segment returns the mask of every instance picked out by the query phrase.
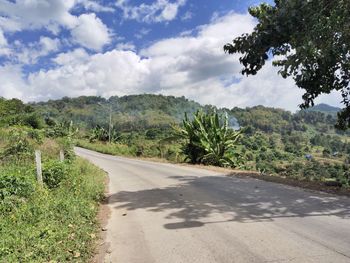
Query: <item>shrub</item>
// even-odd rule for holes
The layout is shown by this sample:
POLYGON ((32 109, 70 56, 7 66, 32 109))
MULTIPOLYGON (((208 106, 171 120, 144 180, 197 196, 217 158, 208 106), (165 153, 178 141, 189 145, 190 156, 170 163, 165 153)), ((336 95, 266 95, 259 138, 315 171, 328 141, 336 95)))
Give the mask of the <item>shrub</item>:
POLYGON ((44 124, 44 123, 43 119, 37 114, 35 113, 31 113, 24 116, 23 117, 23 123, 26 127, 27 126, 31 127, 35 129, 39 129, 43 128, 44 124))
POLYGON ((43 169, 42 173, 44 182, 47 186, 50 189, 58 187, 62 181, 66 176, 68 172, 68 167, 66 163, 54 160, 53 160, 43 163, 43 169))
POLYGON ((74 145, 73 142, 72 138, 67 137, 69 138, 61 138, 57 139, 58 142, 61 148, 63 149, 65 158, 67 161, 71 161, 75 159, 74 145))
POLYGON ((5 215, 12 212, 28 199, 35 191, 36 186, 35 179, 34 175, 29 173, 30 169, 26 171, 24 169, 20 170, 17 166, 0 170, 0 214, 5 215))
POLYGON ((0 171, 0 201, 10 196, 14 195, 18 197, 29 197, 34 190, 35 186, 35 178, 33 174, 27 171, 21 170, 17 168, 10 168, 0 171))
POLYGON ((29 141, 28 138, 27 133, 23 131, 15 129, 11 130, 11 136, 9 136, 7 145, 5 146, 3 151, 0 154, 0 159, 4 160, 19 159, 27 158, 31 156, 33 152, 33 147, 29 141))
POLYGON ((29 129, 27 135, 28 133, 28 137, 34 140, 35 140, 36 143, 41 144, 43 143, 44 136, 43 132, 33 129, 29 129))

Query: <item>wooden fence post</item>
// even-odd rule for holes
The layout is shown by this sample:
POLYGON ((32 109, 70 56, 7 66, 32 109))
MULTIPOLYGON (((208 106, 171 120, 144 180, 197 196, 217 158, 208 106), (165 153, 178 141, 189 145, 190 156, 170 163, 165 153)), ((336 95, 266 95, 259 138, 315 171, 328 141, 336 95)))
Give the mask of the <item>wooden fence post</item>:
POLYGON ((43 186, 42 170, 41 158, 41 154, 40 150, 35 150, 35 156, 36 166, 37 176, 37 180, 41 186, 42 184, 43 186))
POLYGON ((64 160, 64 151, 62 150, 61 149, 59 154, 60 156, 60 161, 63 162, 64 160))

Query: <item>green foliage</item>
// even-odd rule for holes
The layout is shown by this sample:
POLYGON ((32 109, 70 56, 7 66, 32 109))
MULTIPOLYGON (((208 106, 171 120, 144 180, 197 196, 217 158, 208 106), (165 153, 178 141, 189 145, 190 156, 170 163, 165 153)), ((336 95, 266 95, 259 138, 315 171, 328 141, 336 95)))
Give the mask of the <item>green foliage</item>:
POLYGON ((24 117, 23 115, 23 119, 22 123, 23 125, 31 127, 35 129, 42 129, 44 126, 44 120, 36 113, 31 113, 30 114, 26 114, 24 117))
MULTIPOLYGON (((48 190, 44 188, 35 188, 34 192, 25 174, 10 173, 6 172, 6 181, 0 180, 1 185, 6 183, 7 194, 12 188, 12 196, 22 196, 26 199, 14 204, 9 202, 10 198, 6 198, 7 202, 0 201, 0 248, 0 262, 88 262, 92 254, 97 228, 96 216, 98 208, 98 202, 102 197, 104 189, 104 173, 86 161, 78 160, 72 163, 68 176, 63 179, 58 187, 53 190, 48 190), (18 184, 15 188, 12 183, 18 184), (18 187, 23 190, 19 192, 18 187)), ((1 171, 0 176, 4 175, 1 171)))
POLYGON ((115 130, 116 129, 111 128, 111 132, 109 135, 109 130, 104 128, 104 127, 97 125, 96 127, 92 129, 90 133, 89 140, 90 142, 99 141, 106 142, 110 140, 112 142, 117 142, 120 138, 121 137, 120 133, 115 130), (112 138, 109 138, 110 137, 112 138))
POLYGON ((77 140, 76 144, 78 146, 103 153, 117 155, 132 156, 136 156, 137 147, 135 146, 130 146, 123 144, 118 143, 114 143, 108 144, 100 142, 91 143, 87 141, 83 140, 77 140))
POLYGON ((252 33, 243 35, 233 40, 233 44, 226 44, 223 49, 229 53, 242 53, 240 60, 244 67, 242 73, 248 75, 255 75, 264 65, 271 55, 278 58, 274 62, 274 66, 279 66, 281 76, 285 78, 292 76, 297 86, 305 90, 303 97, 304 102, 301 106, 305 108, 314 105, 314 101, 322 92, 327 94, 334 90, 340 91, 343 97, 344 109, 338 116, 339 120, 338 127, 344 128, 350 125, 350 101, 348 88, 350 83, 350 62, 349 51, 350 35, 349 31, 350 15, 350 2, 346 0, 329 1, 325 0, 314 1, 296 0, 275 0, 275 4, 271 5, 264 3, 256 7, 251 7, 248 12, 259 21, 252 33))
POLYGON ((72 138, 77 134, 79 129, 73 124, 73 121, 64 121, 62 122, 56 123, 52 126, 46 129, 46 136, 49 137, 53 138, 66 137, 72 138))
POLYGON ((107 100, 100 97, 88 97, 84 96, 76 98, 64 98, 60 100, 36 103, 31 105, 33 107, 44 116, 49 126, 53 126, 54 122, 67 122, 72 121, 79 126, 88 129, 92 129, 98 126, 105 127, 108 122, 109 109, 112 108, 112 124, 115 129, 120 132, 133 131, 156 128, 165 128, 170 127, 170 124, 181 121, 185 112, 192 113, 202 107, 200 104, 190 101, 183 97, 177 98, 172 96, 152 95, 147 93, 142 95, 133 95, 121 97, 112 97, 107 100))
POLYGON ((0 126, 8 126, 21 125, 30 127, 35 129, 39 129, 43 127, 44 123, 43 119, 35 112, 33 107, 26 105, 21 101, 17 99, 6 100, 0 97, 0 126))
MULTIPOLYGON (((33 104, 29 106, 24 104, 18 100, 0 100, 0 111, 3 117, 0 125, 8 128, 0 129, 0 151, 2 155, 2 164, 14 162, 19 164, 25 161, 33 163, 33 149, 40 149, 44 152, 43 157, 44 162, 58 158, 58 151, 63 148, 68 162, 72 162, 75 158, 73 148, 76 138, 80 138, 78 144, 84 147, 110 154, 158 158, 164 158, 170 161, 183 162, 189 155, 194 162, 231 166, 228 160, 220 160, 222 146, 217 147, 220 136, 216 137, 215 133, 206 132, 201 141, 188 145, 177 142, 164 140, 171 134, 171 126, 182 121, 184 112, 192 113, 200 109, 204 112, 217 112, 219 116, 227 112, 227 127, 244 127, 244 135, 240 139, 240 144, 234 145, 234 150, 228 150, 223 156, 235 161, 234 167, 239 164, 241 168, 258 170, 266 173, 277 174, 284 173, 287 166, 295 162, 300 162, 303 168, 310 163, 305 162, 305 155, 311 155, 312 159, 322 164, 339 165, 346 163, 350 152, 350 144, 347 137, 350 132, 335 130, 333 126, 336 121, 335 115, 337 110, 326 105, 320 105, 309 110, 303 110, 293 114, 288 111, 260 106, 249 108, 217 109, 211 105, 203 106, 183 98, 168 97, 159 95, 135 95, 122 97, 113 97, 107 100, 97 97, 64 98, 60 100, 33 104), (25 116, 34 116, 39 114, 45 121, 44 128, 40 130, 23 126, 7 127, 16 124, 24 125, 25 116), (89 135, 89 131, 95 127, 107 127, 109 108, 112 108, 113 137, 117 138, 112 143, 108 144, 108 129, 104 128, 100 136, 97 129, 89 135), (20 131, 24 134, 10 141, 11 130, 20 131), (88 139, 91 134, 91 143, 81 138, 88 139)), ((300 178, 314 178, 310 169, 304 173, 300 173, 300 178)), ((220 126, 225 121, 221 117, 220 126)))
POLYGON ((7 137, 7 142, 3 149, 0 153, 0 159, 4 161, 9 160, 19 160, 28 158, 32 156, 34 149, 33 150, 33 145, 29 140, 27 131, 24 130, 19 128, 14 128, 9 131, 9 135, 7 137))
POLYGON ((58 187, 63 180, 68 175, 69 171, 69 167, 66 163, 56 160, 50 160, 43 163, 42 172, 43 180, 49 189, 56 188, 58 187))
POLYGON ((27 167, 10 166, 0 169, 0 214, 7 214, 12 211, 17 207, 28 199, 33 193, 37 187, 36 185, 34 173, 27 167))
POLYGON ((241 134, 240 132, 236 132, 228 127, 228 117, 226 114, 223 118, 216 112, 206 114, 202 111, 197 111, 194 115, 191 121, 186 114, 183 123, 183 128, 175 128, 175 132, 177 137, 184 139, 183 152, 187 157, 191 163, 200 163, 213 165, 234 167, 238 166, 238 157, 235 151, 235 147, 241 134))
POLYGON ((104 189, 104 173, 86 161, 76 160, 73 149, 73 137, 78 133, 72 122, 59 123, 51 122, 50 128, 55 139, 44 138, 50 131, 42 129, 46 125, 32 107, 24 104, 18 100, 6 100, 0 98, 0 237, 0 262, 87 262, 92 254, 97 225, 96 218, 98 203, 102 196, 104 189), (44 188, 37 183, 34 165, 34 149, 42 150, 43 173, 44 188), (60 148, 64 150, 66 159, 65 163, 57 161, 60 148))

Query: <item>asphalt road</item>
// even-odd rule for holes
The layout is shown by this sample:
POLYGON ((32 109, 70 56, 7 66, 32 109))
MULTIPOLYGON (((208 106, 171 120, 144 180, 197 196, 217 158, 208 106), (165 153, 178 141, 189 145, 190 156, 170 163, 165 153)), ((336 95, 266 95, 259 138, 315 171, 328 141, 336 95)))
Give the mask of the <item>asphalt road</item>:
POLYGON ((111 156, 77 148, 77 153, 107 171, 110 177, 109 190, 109 205, 112 213, 107 226, 107 240, 110 252, 106 254, 105 262, 140 263, 156 262, 163 263, 172 262, 176 263, 187 262, 191 263, 226 262, 350 262, 350 198, 317 193, 278 184, 247 178, 228 177, 216 172, 194 168, 111 156))

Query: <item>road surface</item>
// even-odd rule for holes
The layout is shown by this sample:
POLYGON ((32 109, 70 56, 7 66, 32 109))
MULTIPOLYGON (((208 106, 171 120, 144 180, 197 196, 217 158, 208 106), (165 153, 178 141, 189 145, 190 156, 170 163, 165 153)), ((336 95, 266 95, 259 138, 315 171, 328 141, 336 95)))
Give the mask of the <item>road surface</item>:
POLYGON ((247 178, 228 177, 217 172, 194 168, 111 156, 77 148, 77 153, 108 172, 110 177, 109 190, 110 194, 109 203, 111 214, 107 227, 107 239, 109 250, 105 257, 105 262, 140 263, 158 262, 165 263, 248 262, 350 262, 350 198, 306 191, 298 188, 247 178))

